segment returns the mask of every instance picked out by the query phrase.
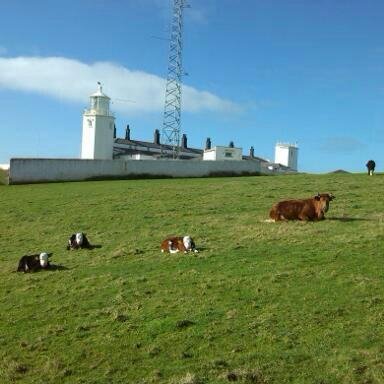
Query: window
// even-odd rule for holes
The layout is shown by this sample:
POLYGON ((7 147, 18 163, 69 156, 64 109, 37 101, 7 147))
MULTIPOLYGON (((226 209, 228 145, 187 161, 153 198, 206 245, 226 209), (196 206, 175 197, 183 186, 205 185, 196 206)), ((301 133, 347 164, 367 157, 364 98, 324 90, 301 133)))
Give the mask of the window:
POLYGON ((225 157, 233 157, 233 154, 230 152, 225 152, 224 156, 225 154, 225 157))

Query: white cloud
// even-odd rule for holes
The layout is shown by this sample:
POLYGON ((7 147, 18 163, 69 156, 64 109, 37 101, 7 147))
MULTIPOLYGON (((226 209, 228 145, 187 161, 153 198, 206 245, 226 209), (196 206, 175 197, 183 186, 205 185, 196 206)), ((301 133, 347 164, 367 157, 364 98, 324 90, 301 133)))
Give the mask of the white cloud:
POLYGON ((360 151, 366 145, 356 138, 352 137, 344 136, 346 137, 328 137, 320 141, 320 150, 326 153, 347 153, 360 151))
POLYGON ((192 7, 194 8, 190 8, 185 12, 186 18, 196 23, 199 23, 204 24, 208 23, 208 17, 205 10, 201 8, 200 8, 192 7))
MULTIPOLYGON (((88 102, 88 96, 96 90, 96 82, 100 81, 103 85, 104 92, 111 98, 114 103, 112 107, 114 111, 126 113, 159 111, 163 109, 165 90, 165 80, 161 77, 140 71, 131 70, 120 65, 109 62, 99 62, 88 64, 75 60, 61 57, 27 57, 5 58, 0 57, 0 88, 39 93, 65 100, 81 103, 85 106, 88 102), (119 99, 133 101, 131 102, 119 102, 119 99)), ((239 106, 231 101, 223 99, 206 91, 201 91, 189 86, 183 86, 183 110, 193 112, 206 111, 221 112, 225 111, 232 112, 239 110, 239 106)))

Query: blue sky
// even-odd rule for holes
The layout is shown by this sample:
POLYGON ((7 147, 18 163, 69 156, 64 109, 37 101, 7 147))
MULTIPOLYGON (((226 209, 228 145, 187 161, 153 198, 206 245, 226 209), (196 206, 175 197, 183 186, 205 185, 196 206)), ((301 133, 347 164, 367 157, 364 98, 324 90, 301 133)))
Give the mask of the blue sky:
MULTIPOLYGON (((227 145, 231 140, 247 154, 251 145, 255 147, 255 154, 273 160, 276 141, 297 142, 299 146, 299 170, 311 172, 324 172, 340 169, 351 171, 365 171, 364 165, 369 158, 375 159, 379 170, 383 170, 384 121, 384 4, 381 0, 218 0, 190 0, 191 9, 185 9, 184 48, 183 62, 185 69, 182 118, 182 131, 187 134, 189 146, 202 147, 209 135, 214 145, 227 145)), ((0 163, 7 163, 10 157, 78 157, 80 153, 82 111, 88 104, 88 95, 95 91, 97 81, 102 81, 104 92, 112 98, 118 136, 123 137, 125 125, 130 123, 132 139, 152 140, 154 128, 161 128, 168 55, 169 28, 172 0, 33 0, 5 0, 0 2, 0 163)))

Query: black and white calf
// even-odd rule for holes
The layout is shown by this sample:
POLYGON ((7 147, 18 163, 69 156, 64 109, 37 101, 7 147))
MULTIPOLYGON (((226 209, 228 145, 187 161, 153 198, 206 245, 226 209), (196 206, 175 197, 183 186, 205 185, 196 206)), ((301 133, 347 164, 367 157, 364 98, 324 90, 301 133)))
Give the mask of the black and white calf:
POLYGON ((71 235, 68 241, 67 250, 73 249, 86 248, 91 248, 91 245, 88 240, 85 233, 76 233, 71 235))
POLYGON ((30 272, 34 272, 43 269, 47 269, 50 267, 49 258, 52 254, 52 253, 47 254, 49 253, 42 252, 44 253, 30 255, 26 255, 22 256, 20 260, 18 265, 17 272, 23 272, 25 273, 30 272))

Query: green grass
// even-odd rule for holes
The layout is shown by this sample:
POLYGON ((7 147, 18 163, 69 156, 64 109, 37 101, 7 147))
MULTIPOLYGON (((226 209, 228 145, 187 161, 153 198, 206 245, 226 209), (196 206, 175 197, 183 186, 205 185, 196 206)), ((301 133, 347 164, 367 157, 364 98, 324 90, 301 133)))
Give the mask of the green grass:
POLYGON ((384 346, 383 199, 384 175, 370 177, 360 174, 266 176, 263 177, 109 181, 11 186, 0 186, 1 269, 0 275, 0 383, 171 383, 184 384, 237 382, 242 383, 384 383, 384 346), (267 223, 268 211, 274 202, 284 198, 307 197, 318 192, 331 192, 336 195, 325 221, 314 223, 267 223), (13 273, 22 254, 41 251, 55 252, 52 261, 68 269, 28 274, 13 273), (159 252, 160 241, 169 234, 191 234, 201 252, 195 255, 164 255, 159 252), (102 245, 100 249, 67 252, 65 248, 68 236, 75 231, 85 231, 92 243, 102 245))
POLYGON ((6 171, 2 169, 0 169, 0 185, 1 185, 4 184, 2 185, 8 184, 8 171, 6 171))

